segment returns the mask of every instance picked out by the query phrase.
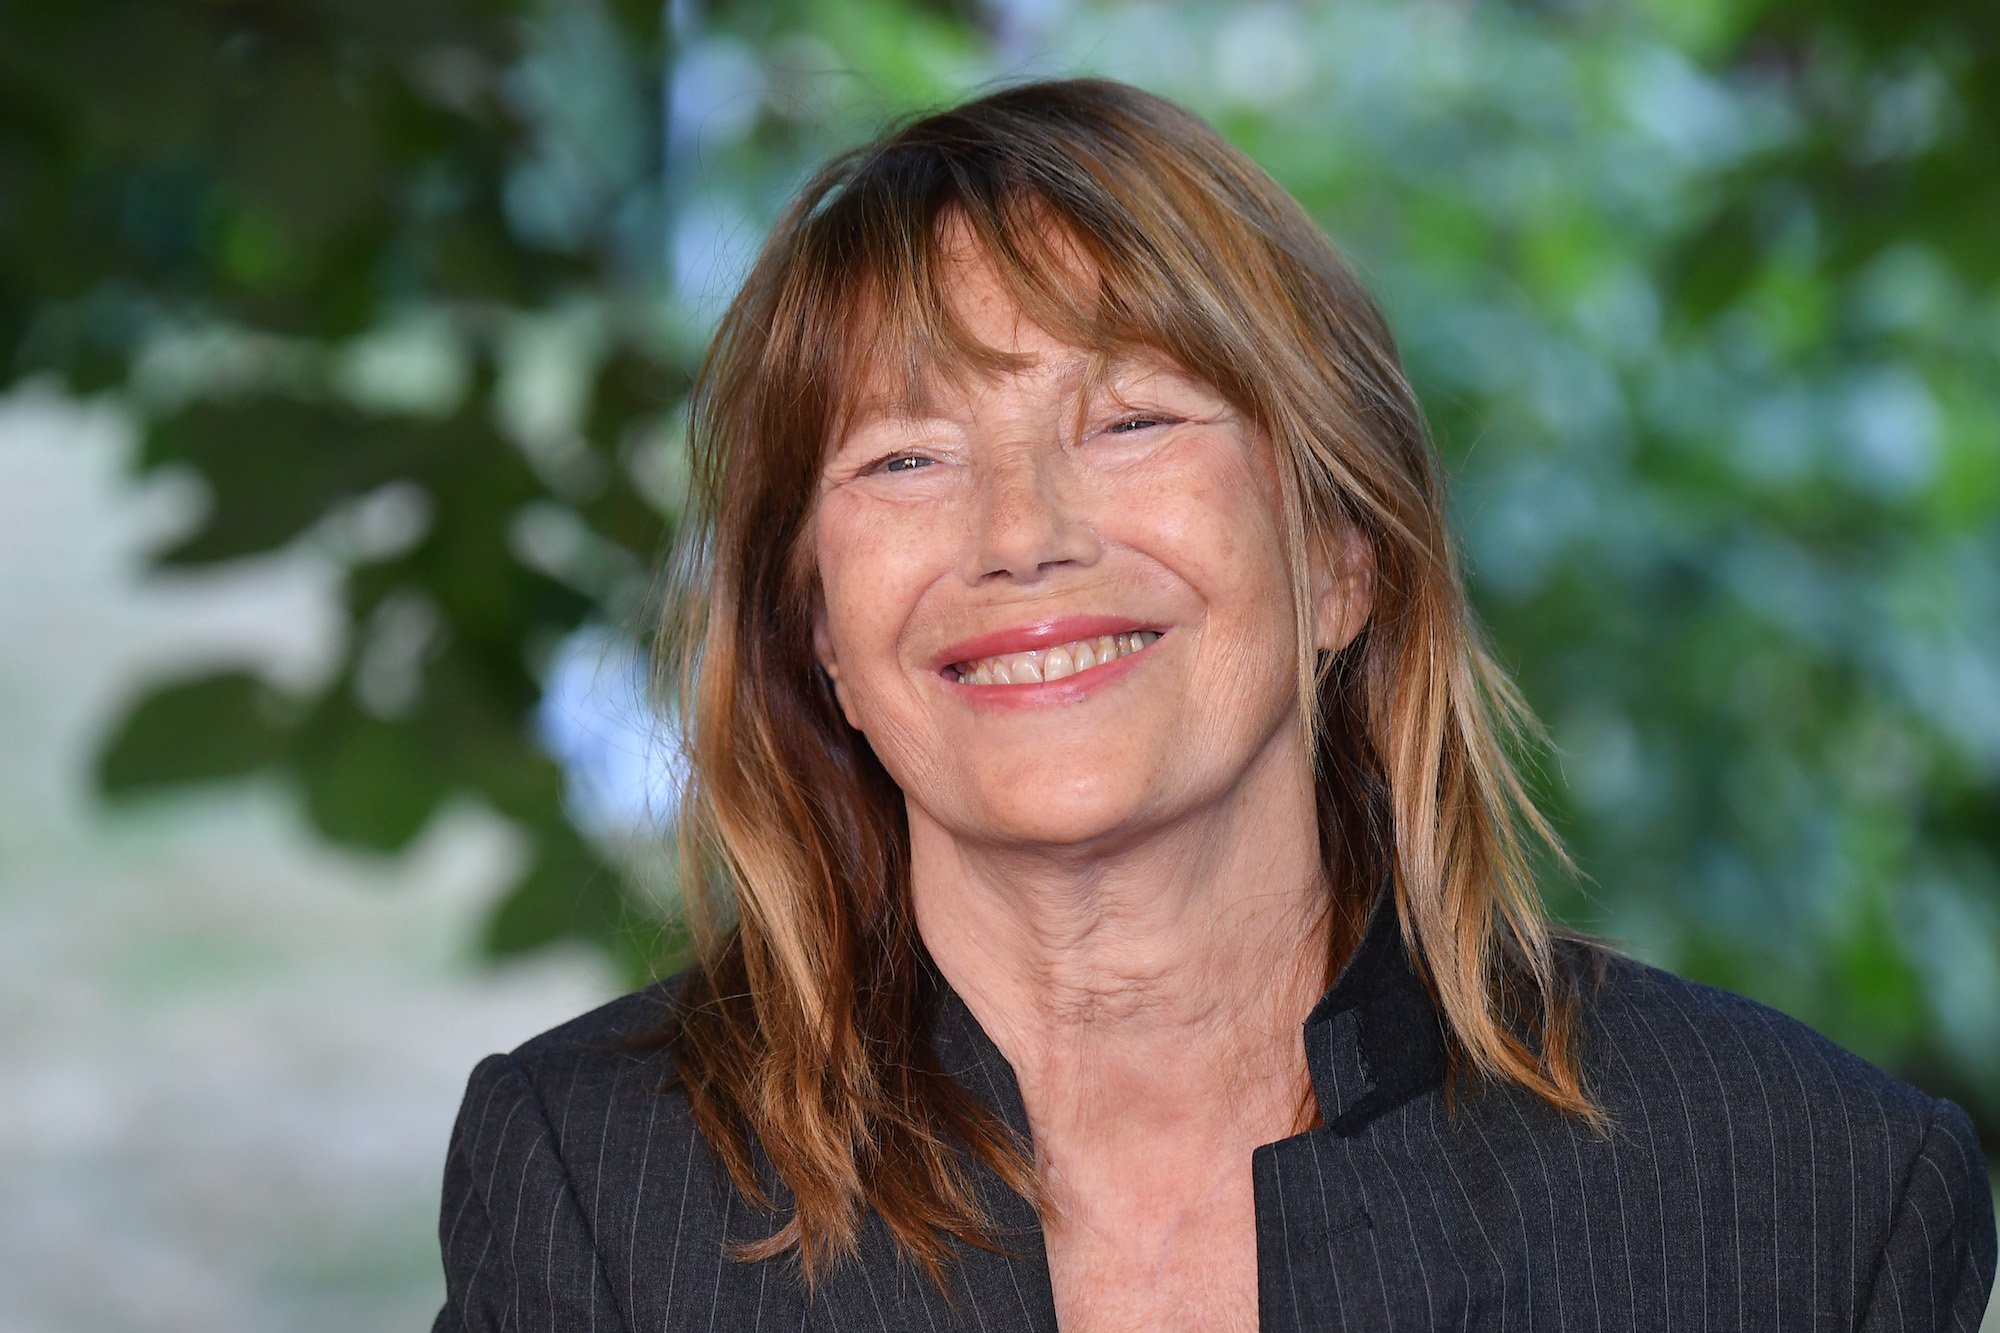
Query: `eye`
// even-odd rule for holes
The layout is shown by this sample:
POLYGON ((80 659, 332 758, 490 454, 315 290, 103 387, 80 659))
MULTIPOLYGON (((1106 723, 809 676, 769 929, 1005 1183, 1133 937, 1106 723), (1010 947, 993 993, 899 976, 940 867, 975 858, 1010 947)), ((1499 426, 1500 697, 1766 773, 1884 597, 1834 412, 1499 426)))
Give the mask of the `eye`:
POLYGON ((1128 434, 1149 426, 1174 424, 1173 419, 1164 415, 1140 413, 1125 417, 1113 422, 1104 429, 1106 434, 1128 434))
POLYGON ((899 454, 886 456, 869 465, 865 472, 879 472, 894 473, 915 471, 933 461, 921 455, 899 454))

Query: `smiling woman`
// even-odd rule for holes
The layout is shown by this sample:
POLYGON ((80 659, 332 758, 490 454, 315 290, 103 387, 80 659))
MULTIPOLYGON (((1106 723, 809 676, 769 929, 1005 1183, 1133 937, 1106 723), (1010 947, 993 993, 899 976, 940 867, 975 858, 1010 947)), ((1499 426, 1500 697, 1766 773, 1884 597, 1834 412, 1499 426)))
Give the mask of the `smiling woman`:
POLYGON ((1413 1329, 1501 1326, 1974 1328, 1995 1264, 1990 1196, 1967 1118, 1772 1011, 1639 965, 1544 921, 1529 866, 1564 858, 1507 761, 1532 719, 1480 645, 1452 556, 1436 455, 1378 309, 1294 200, 1196 117, 1130 86, 1082 79, 1018 86, 921 120, 829 163, 782 217, 716 336, 693 400, 694 491, 661 669, 680 691, 690 774, 681 828, 682 884, 700 965, 481 1062, 448 1156, 442 1235, 450 1294, 438 1328, 1413 1329))

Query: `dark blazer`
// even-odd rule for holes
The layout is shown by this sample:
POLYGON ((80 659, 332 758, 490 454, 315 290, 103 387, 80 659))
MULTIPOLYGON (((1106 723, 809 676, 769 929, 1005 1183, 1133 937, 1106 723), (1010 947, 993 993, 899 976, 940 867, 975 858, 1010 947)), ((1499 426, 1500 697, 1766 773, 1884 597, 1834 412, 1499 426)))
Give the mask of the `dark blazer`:
MULTIPOLYGON (((1584 1073, 1617 1128, 1599 1138, 1513 1087, 1467 1087, 1448 1113, 1439 1019, 1402 946, 1393 909, 1378 903, 1362 943, 1303 1027, 1324 1126, 1253 1153, 1260 1319, 1262 1329, 1978 1330, 1995 1270, 1994 1213, 1981 1151, 1962 1109, 1909 1087, 1773 1009, 1616 957, 1586 1009, 1584 1073)), ((1011 1258, 965 1247, 951 1299, 901 1264, 878 1217, 865 1221, 858 1260, 836 1268, 807 1298, 789 1256, 752 1264, 725 1259, 724 1243, 766 1236, 776 1225, 735 1191, 675 1091, 656 1092, 672 1069, 667 1054, 608 1054, 606 1042, 658 1024, 677 989, 671 980, 620 998, 475 1067, 448 1149, 440 1225, 448 1295, 433 1330, 1055 1330, 1043 1239, 1032 1210, 980 1170, 986 1204, 1012 1237, 1011 1258)), ((1011 1069, 956 995, 941 990, 931 1036, 946 1070, 1022 1134, 1028 1129, 1011 1069)))

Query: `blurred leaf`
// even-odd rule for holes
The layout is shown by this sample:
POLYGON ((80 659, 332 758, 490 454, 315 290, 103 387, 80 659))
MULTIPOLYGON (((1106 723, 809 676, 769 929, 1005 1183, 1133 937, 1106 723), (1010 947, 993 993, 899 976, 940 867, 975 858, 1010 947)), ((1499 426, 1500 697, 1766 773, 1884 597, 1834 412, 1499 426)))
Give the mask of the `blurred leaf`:
POLYGON ((546 826, 538 832, 534 860, 525 874, 506 894, 488 924, 484 945, 489 952, 501 957, 525 953, 565 939, 586 938, 616 955, 624 952, 619 940, 636 929, 618 884, 618 876, 566 826, 546 826))
POLYGON ((97 785, 107 795, 118 797, 180 784, 243 777, 280 759, 286 742, 285 728, 273 719, 280 711, 274 691, 259 678, 243 672, 227 672, 175 683, 153 690, 132 707, 98 753, 97 785))
POLYGON ((394 720, 375 717, 355 707, 345 689, 330 691, 302 728, 295 757, 310 818, 322 835, 335 842, 382 852, 400 851, 415 838, 454 786, 453 757, 424 743, 424 738, 394 720))
POLYGON ((428 473, 444 443, 432 422, 371 416, 340 404, 263 395, 231 401, 199 402, 155 424, 144 439, 138 462, 144 472, 175 462, 193 467, 208 485, 210 505, 198 528, 156 556, 165 565, 208 564, 272 550, 293 540, 341 502, 356 498, 392 480, 428 473))
POLYGON ((1716 214, 1663 260, 1663 286, 1674 295, 1675 314, 1697 325, 1716 317, 1740 296, 1759 271, 1760 247, 1754 214, 1757 202, 1740 194, 1730 194, 1716 214))

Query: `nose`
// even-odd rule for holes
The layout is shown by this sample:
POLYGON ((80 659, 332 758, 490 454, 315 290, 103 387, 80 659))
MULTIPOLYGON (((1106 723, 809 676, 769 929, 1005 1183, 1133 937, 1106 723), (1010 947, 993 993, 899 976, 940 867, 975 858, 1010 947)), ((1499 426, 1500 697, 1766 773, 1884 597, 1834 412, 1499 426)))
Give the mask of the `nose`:
POLYGON ((964 575, 971 585, 999 575, 1026 583, 1041 577, 1046 570, 1067 564, 1085 567, 1096 562, 1101 548, 1097 536, 1076 507, 1073 481, 1059 449, 1023 449, 985 465, 977 479, 974 524, 966 549, 964 575))

